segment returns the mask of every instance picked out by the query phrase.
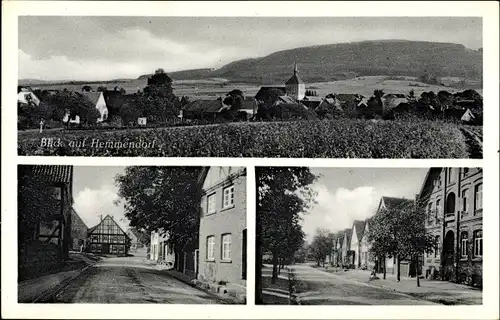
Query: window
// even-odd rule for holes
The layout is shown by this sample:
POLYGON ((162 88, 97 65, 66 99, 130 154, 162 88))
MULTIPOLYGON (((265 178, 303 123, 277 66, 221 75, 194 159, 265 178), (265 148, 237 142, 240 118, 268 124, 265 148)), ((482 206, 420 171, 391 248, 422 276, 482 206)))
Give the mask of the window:
POLYGON ((207 198, 207 214, 215 213, 216 211, 216 197, 215 193, 210 195, 207 198))
POLYGON ((475 201, 474 205, 474 209, 477 210, 482 209, 482 183, 475 186, 475 197, 474 201, 475 201))
POLYGON ((467 200, 468 196, 468 189, 466 189, 462 191, 462 210, 466 215, 468 212, 468 198, 467 200))
POLYGON ((221 259, 224 260, 231 260, 231 234, 223 234, 222 237, 222 250, 221 255, 222 253, 221 259))
POLYGON ((441 213, 441 200, 437 200, 436 202, 435 219, 437 222, 440 217, 441 213))
POLYGON ((463 257, 467 257, 468 243, 468 233, 464 231, 464 232, 461 233, 461 256, 463 257))
POLYGON ((428 204, 427 211, 427 218, 428 224, 432 224, 433 220, 432 211, 432 207, 433 203, 432 202, 428 204))
POLYGON ((207 239, 207 250, 206 259, 209 260, 214 260, 215 256, 214 254, 215 244, 215 237, 213 236, 208 236, 207 239))
POLYGON ((463 168, 463 175, 466 176, 467 176, 469 172, 469 168, 463 168))
POLYGON ((453 168, 449 168, 448 171, 448 183, 450 183, 454 182, 454 178, 453 174, 454 174, 453 168))
POLYGON ((234 205, 234 186, 229 186, 231 187, 224 188, 223 195, 223 207, 226 208, 231 206, 234 205))
POLYGON ((436 257, 440 256, 440 236, 436 236, 435 239, 435 245, 436 245, 434 253, 434 257, 436 257))
POLYGON ((483 246, 482 231, 483 230, 476 230, 473 235, 474 239, 473 238, 474 244, 473 253, 474 257, 482 257, 483 246))

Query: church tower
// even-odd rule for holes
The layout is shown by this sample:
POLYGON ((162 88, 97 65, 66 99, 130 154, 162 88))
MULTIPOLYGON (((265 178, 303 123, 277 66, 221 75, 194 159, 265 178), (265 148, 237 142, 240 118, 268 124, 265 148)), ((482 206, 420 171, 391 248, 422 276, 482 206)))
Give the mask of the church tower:
POLYGON ((288 96, 289 96, 296 101, 298 101, 302 100, 305 96, 305 84, 303 80, 298 76, 298 72, 297 63, 295 63, 294 68, 294 74, 286 83, 286 92, 288 96))

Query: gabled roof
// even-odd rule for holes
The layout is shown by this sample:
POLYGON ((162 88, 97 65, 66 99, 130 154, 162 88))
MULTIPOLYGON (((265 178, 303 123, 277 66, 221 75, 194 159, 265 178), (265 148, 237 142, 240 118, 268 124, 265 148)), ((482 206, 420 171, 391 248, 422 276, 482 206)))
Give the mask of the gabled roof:
POLYGON ((75 221, 79 221, 77 222, 86 228, 87 231, 89 229, 83 220, 73 208, 71 208, 72 220, 75 221))
POLYGON ((97 103, 100 97, 103 93, 101 92, 90 92, 84 91, 80 93, 84 97, 95 105, 97 105, 97 103))
POLYGON ((224 107, 224 106, 221 100, 196 100, 191 102, 184 106, 184 111, 187 112, 202 112, 217 113, 221 111, 224 107))
POLYGON ((33 174, 37 176, 42 177, 47 181, 57 183, 63 183, 68 184, 72 182, 73 166, 67 165, 33 165, 32 170, 33 174))
POLYGON ((284 102, 284 103, 291 104, 296 104, 296 103, 290 96, 284 95, 282 96, 281 96, 278 98, 284 102))
POLYGON ((34 104, 38 106, 40 104, 40 100, 39 99, 33 92, 27 91, 22 91, 18 93, 18 102, 22 103, 27 104, 30 99, 34 104))
POLYGON ((428 198, 425 196, 429 190, 432 191, 433 185, 434 184, 431 184, 431 188, 429 189, 426 187, 428 186, 430 181, 435 175, 440 173, 442 169, 441 167, 431 167, 427 172, 421 187, 419 194, 419 198, 424 198, 422 199, 428 198))
POLYGON ((378 209, 379 211, 383 204, 388 209, 392 209, 404 206, 410 204, 414 202, 414 200, 402 198, 390 197, 383 196, 380 201, 378 209))
POLYGON ((130 238, 127 234, 113 218, 109 214, 105 216, 97 225, 93 227, 88 230, 88 234, 91 234, 96 229, 108 218, 121 230, 124 235, 130 238))
POLYGON ((364 232, 365 225, 365 221, 359 220, 354 220, 353 225, 356 229, 356 234, 359 241, 361 240, 364 232))

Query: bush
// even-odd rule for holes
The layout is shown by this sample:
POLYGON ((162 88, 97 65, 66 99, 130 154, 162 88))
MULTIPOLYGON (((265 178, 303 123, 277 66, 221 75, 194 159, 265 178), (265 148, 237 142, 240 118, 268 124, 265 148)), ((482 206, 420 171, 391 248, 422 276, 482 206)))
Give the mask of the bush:
POLYGON ((69 131, 37 133, 29 132, 19 133, 18 155, 104 156, 217 157, 277 157, 300 158, 468 158, 467 146, 463 134, 457 125, 427 121, 416 122, 384 121, 370 121, 343 119, 337 120, 254 123, 249 122, 190 127, 158 128, 136 130, 104 131, 69 131), (121 148, 117 147, 99 148, 91 147, 92 138, 107 142, 143 142, 151 144, 146 148, 121 148), (61 138, 62 146, 55 148, 46 148, 40 147, 41 138, 61 138), (77 148, 68 146, 70 141, 83 141, 87 137, 87 141, 84 147, 77 148))

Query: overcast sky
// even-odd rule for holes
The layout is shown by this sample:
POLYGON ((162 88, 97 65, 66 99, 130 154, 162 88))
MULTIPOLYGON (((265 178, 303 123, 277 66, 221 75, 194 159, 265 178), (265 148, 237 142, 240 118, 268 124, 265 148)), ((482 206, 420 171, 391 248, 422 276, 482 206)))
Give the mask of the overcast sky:
POLYGON ((247 17, 243 18, 225 17, 122 17, 27 16, 19 18, 19 79, 29 78, 47 80, 109 80, 119 78, 134 78, 162 67, 168 72, 196 68, 217 68, 237 59, 263 56, 281 50, 305 46, 367 40, 398 39, 460 43, 472 49, 482 48, 482 19, 459 17, 423 17, 419 18, 403 17, 317 17, 299 18, 247 17))
POLYGON ((311 241, 316 228, 327 228, 334 232, 351 227, 354 220, 363 220, 372 216, 376 209, 382 196, 397 197, 402 197, 413 200, 419 192, 428 169, 416 168, 311 168, 312 173, 323 175, 312 187, 318 194, 316 198, 317 202, 309 213, 305 215, 302 223, 303 229, 307 236, 307 240, 311 241))
POLYGON ((115 221, 126 231, 130 222, 125 218, 123 206, 117 206, 112 202, 118 198, 118 189, 114 183, 114 177, 118 174, 123 174, 125 167, 107 166, 74 166, 73 187, 74 209, 86 224, 90 228, 98 224, 100 220, 100 214, 103 218, 108 214, 114 217, 115 221))

